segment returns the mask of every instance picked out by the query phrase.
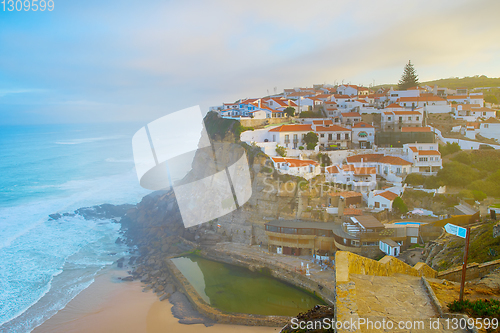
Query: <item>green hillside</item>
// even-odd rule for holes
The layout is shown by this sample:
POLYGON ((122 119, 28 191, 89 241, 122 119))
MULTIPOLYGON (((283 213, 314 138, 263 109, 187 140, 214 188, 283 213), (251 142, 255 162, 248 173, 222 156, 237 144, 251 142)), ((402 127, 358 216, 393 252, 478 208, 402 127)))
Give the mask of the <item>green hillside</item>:
MULTIPOLYGON (((500 87, 500 78, 489 78, 484 75, 475 75, 477 76, 458 78, 459 77, 442 79, 430 81, 421 82, 420 86, 427 85, 432 87, 437 84, 439 87, 446 87, 451 89, 462 88, 466 88, 470 89, 480 87, 500 87)), ((374 89, 377 89, 381 87, 388 87, 392 86, 397 88, 397 83, 393 84, 386 84, 375 86, 374 89)))

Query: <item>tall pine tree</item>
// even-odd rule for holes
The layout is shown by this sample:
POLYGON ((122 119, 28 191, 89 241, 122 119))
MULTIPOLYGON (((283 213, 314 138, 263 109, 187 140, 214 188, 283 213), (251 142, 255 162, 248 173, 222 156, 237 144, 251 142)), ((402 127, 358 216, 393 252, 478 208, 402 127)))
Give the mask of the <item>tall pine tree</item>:
POLYGON ((419 85, 418 78, 416 74, 415 70, 410 60, 405 66, 403 74, 398 84, 398 89, 401 90, 406 90, 410 88, 415 87, 419 85))

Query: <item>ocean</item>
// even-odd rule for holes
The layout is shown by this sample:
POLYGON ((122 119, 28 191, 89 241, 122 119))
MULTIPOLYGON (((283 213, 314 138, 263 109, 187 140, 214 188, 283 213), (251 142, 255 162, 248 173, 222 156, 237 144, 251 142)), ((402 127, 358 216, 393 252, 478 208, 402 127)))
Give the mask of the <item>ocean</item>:
POLYGON ((126 250, 123 245, 115 244, 121 226, 113 220, 86 220, 79 215, 63 217, 57 220, 50 219, 48 215, 55 213, 70 213, 79 208, 108 203, 114 204, 137 203, 150 191, 141 188, 135 173, 131 141, 133 135, 143 124, 121 124, 73 125, 0 126, 0 332, 29 332, 60 310, 73 298, 92 283, 97 273, 123 256, 126 250))

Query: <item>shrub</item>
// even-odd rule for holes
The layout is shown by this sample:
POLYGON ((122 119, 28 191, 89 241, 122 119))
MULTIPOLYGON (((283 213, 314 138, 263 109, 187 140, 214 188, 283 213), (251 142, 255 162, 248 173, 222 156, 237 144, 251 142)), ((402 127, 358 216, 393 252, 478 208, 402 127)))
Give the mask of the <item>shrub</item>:
POLYGON ((449 142, 445 145, 439 145, 439 150, 441 154, 443 157, 447 155, 452 154, 461 150, 460 146, 458 143, 454 142, 450 144, 449 142))
POLYGON ((423 185, 425 180, 424 181, 424 176, 418 173, 409 173, 405 179, 404 183, 411 185, 423 185))
POLYGON ((493 299, 487 300, 489 299, 482 300, 480 299, 472 302, 467 300, 460 301, 456 300, 451 303, 447 304, 448 309, 452 312, 456 312, 465 313, 473 317, 486 318, 500 318, 500 301, 493 299))
POLYGON ((286 148, 282 146, 277 145, 275 149, 277 154, 283 157, 286 157, 287 153, 286 148))
POLYGON ((300 150, 304 150, 304 146, 299 146, 298 149, 300 150))
POLYGON ((406 205, 400 197, 399 196, 395 198, 392 205, 393 210, 395 210, 401 214, 406 214, 408 211, 408 209, 406 205))

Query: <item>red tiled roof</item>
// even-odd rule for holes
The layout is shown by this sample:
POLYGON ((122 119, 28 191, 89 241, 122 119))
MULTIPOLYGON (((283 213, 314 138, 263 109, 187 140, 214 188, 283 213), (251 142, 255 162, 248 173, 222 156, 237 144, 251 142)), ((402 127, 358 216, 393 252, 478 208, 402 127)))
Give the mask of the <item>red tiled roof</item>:
POLYGON ((317 166, 320 164, 319 163, 313 160, 304 160, 288 158, 276 157, 271 157, 271 160, 272 158, 274 162, 284 162, 288 163, 291 167, 298 167, 307 166, 312 164, 317 166))
POLYGON ((331 165, 333 166, 326 167, 325 170, 329 173, 339 173, 339 170, 337 166, 335 165, 331 165))
POLYGON ((312 131, 312 129, 311 125, 303 124, 305 125, 299 124, 293 125, 283 125, 269 130, 269 132, 297 132, 312 131))
POLYGON ((418 149, 416 147, 410 146, 412 147, 408 147, 414 152, 418 152, 418 149))
POLYGON ((418 97, 401 97, 398 99, 400 103, 401 102, 408 102, 423 101, 421 102, 428 101, 446 101, 446 100, 440 97, 436 96, 432 94, 422 94, 418 97))
POLYGON ((421 113, 417 111, 393 111, 393 114, 398 115, 421 115, 421 113))
POLYGON ((392 108, 403 108, 403 107, 395 103, 393 103, 385 107, 385 109, 392 108))
POLYGON ((431 132, 431 128, 429 127, 402 127, 401 130, 401 132, 431 132))
POLYGON ((353 165, 347 165, 343 166, 343 171, 349 172, 350 171, 354 171, 354 174, 357 175, 365 175, 376 174, 376 168, 374 167, 356 167, 353 165))
POLYGON ((361 117, 361 115, 357 112, 346 112, 341 114, 342 117, 361 117))
POLYGON ((467 99, 467 95, 456 95, 454 96, 449 96, 445 97, 449 100, 452 99, 467 99))
POLYGON ((313 124, 317 125, 328 124, 333 125, 333 121, 329 119, 327 120, 315 120, 314 119, 313 124))
POLYGON ((329 132, 346 131, 350 132, 351 130, 347 128, 342 127, 337 125, 331 125, 327 127, 325 126, 316 126, 316 132, 329 132))
POLYGON ((439 151, 435 150, 419 150, 418 153, 420 155, 439 155, 439 156, 441 155, 439 151))
POLYGON ((379 195, 391 201, 393 201, 398 195, 390 191, 386 191, 384 192, 381 193, 375 195, 379 195))
POLYGON ((399 157, 389 156, 385 156, 378 161, 381 163, 382 163, 394 165, 411 165, 412 163, 405 160, 399 157))
POLYGON ((385 155, 381 154, 362 154, 360 155, 356 155, 347 157, 347 162, 350 163, 357 163, 361 162, 362 159, 364 163, 377 162, 385 155))

